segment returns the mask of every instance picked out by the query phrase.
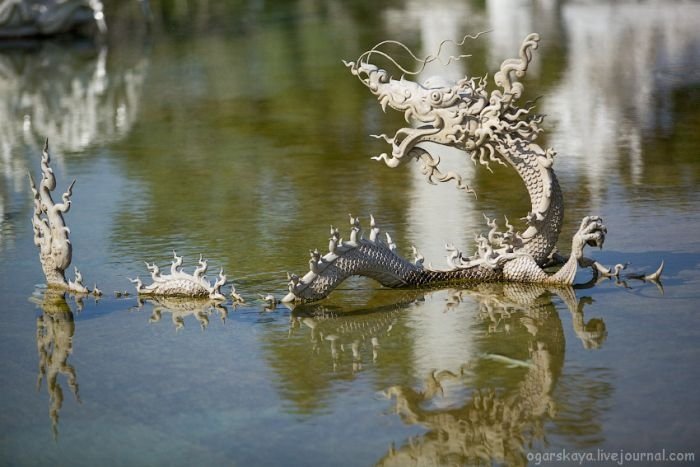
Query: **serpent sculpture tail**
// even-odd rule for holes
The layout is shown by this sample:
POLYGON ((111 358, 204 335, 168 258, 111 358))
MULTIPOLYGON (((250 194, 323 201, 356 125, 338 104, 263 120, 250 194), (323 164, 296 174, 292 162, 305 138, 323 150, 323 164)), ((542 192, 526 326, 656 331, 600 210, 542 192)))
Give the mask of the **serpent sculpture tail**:
POLYGON ((505 281, 572 285, 578 265, 593 265, 604 274, 611 274, 611 270, 583 258, 583 249, 586 244, 602 247, 607 229, 599 217, 585 217, 573 239, 570 257, 559 271, 550 276, 542 268, 554 251, 562 225, 564 212, 562 193, 553 168, 555 152, 551 148, 542 149, 536 142, 543 116, 532 114, 533 104, 517 105, 525 86, 518 80, 524 76, 539 41, 538 34, 530 34, 523 40, 518 57, 505 60, 493 78, 498 89, 489 93, 486 89, 486 78, 464 78, 451 84, 430 79, 422 84, 404 79, 394 80, 387 71, 369 63, 374 54, 392 59, 379 48, 388 42, 381 43, 363 54, 354 62, 344 62, 350 70, 377 97, 384 111, 387 106, 403 113, 410 127, 399 129, 393 137, 377 136, 391 145, 391 155, 382 154, 374 158, 393 168, 410 159, 420 161, 429 183, 455 181, 459 189, 474 192, 457 173, 439 171, 440 159, 418 145, 426 141, 464 150, 476 162, 490 170, 490 162, 512 167, 523 180, 531 200, 531 211, 526 215, 527 229, 518 233, 506 218, 506 231, 499 231, 495 219, 486 219, 491 232, 477 238, 478 248, 474 255, 466 256, 453 247, 448 247, 450 268, 445 271, 423 267, 422 259, 415 249, 416 260, 411 263, 395 253, 395 246, 388 235, 384 243, 372 217, 368 240, 362 237, 358 219, 351 217, 352 230, 349 241, 342 240, 337 229, 331 227, 330 251, 323 256, 316 250, 311 253, 310 271, 302 277, 290 275, 289 292, 282 300, 307 302, 324 298, 345 279, 354 275, 368 276, 389 287, 414 287, 455 281, 488 282, 505 281))

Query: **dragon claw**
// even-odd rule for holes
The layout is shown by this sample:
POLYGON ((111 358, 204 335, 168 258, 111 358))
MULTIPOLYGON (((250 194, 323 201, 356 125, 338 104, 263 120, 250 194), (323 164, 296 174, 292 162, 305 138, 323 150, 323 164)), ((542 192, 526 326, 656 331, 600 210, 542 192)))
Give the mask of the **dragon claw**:
POLYGON ((572 254, 578 259, 583 258, 583 249, 585 245, 594 246, 602 249, 605 239, 605 234, 607 233, 607 229, 600 217, 596 216, 585 216, 582 221, 578 232, 574 235, 572 247, 572 254))

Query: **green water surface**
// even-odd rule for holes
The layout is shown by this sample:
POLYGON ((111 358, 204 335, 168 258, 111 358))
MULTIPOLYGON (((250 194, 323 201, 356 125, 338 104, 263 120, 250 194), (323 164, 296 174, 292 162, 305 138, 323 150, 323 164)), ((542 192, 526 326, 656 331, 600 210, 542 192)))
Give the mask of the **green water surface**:
POLYGON ((183 2, 151 1, 155 20, 150 34, 142 24, 138 2, 118 2, 107 9, 110 32, 104 43, 72 38, 0 45, 0 465, 535 465, 535 453, 676 452, 700 454, 700 314, 700 189, 700 6, 687 2, 387 2, 183 2), (403 125, 402 115, 382 112, 374 97, 342 65, 384 38, 402 40, 422 57, 435 52, 441 41, 485 30, 492 32, 466 44, 471 57, 445 68, 435 65, 415 79, 435 73, 491 77, 505 58, 515 57, 521 40, 532 31, 543 37, 525 81, 527 100, 539 96, 537 111, 547 114, 542 144, 557 149, 555 168, 566 200, 566 220, 559 247, 565 253, 583 215, 602 215, 609 230, 604 249, 587 252, 605 265, 630 262, 629 272, 650 272, 665 260, 662 284, 606 280, 589 289, 499 285, 419 291, 388 290, 369 280, 351 279, 327 300, 303 307, 266 309, 258 294, 286 294, 286 271, 304 273, 310 248, 327 249, 329 224, 349 235, 348 213, 360 216, 366 227, 371 213, 408 258, 413 244, 438 268, 444 264, 446 241, 471 252, 475 233, 487 231, 482 214, 516 221, 531 208, 522 183, 510 170, 495 166, 493 175, 457 153, 445 155, 479 195, 427 184, 416 163, 391 169, 369 158, 389 149, 369 134, 392 133, 403 125), (60 192, 75 178, 72 210, 66 216, 74 249, 73 264, 106 294, 98 300, 46 293, 30 222, 33 206, 26 173, 39 174, 40 151, 48 136, 60 192), (128 278, 148 278, 144 260, 168 268, 174 249, 190 271, 201 253, 209 260, 210 278, 222 268, 247 303, 241 305, 138 300, 128 278))

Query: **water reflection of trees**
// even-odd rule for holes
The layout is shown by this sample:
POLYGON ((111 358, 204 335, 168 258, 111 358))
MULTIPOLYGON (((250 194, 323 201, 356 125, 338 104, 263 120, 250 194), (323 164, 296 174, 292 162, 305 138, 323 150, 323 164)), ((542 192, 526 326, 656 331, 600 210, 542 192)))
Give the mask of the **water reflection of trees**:
MULTIPOLYGON (((153 51, 148 91, 144 95, 143 108, 148 110, 150 118, 141 131, 133 133, 129 143, 140 151, 124 151, 124 169, 130 178, 144 182, 144 209, 122 212, 114 238, 118 249, 123 239, 134 236, 155 242, 167 235, 186 235, 190 243, 212 244, 212 231, 226 230, 247 253, 235 259, 237 269, 261 268, 256 258, 269 256, 269 244, 279 244, 308 232, 309 224, 289 213, 346 211, 349 206, 367 214, 371 206, 382 206, 378 211, 400 213, 404 203, 399 181, 403 175, 371 169, 363 155, 370 155, 368 134, 379 130, 371 122, 363 123, 371 101, 348 75, 339 58, 352 56, 360 47, 353 15, 346 15, 346 7, 340 4, 322 14, 324 21, 309 21, 301 3, 285 6, 295 12, 272 21, 277 14, 267 10, 247 25, 246 35, 214 28, 199 31, 187 40, 162 40, 153 51), (195 190, 172 190, 174 185, 214 179, 232 183, 212 183, 195 190), (182 223, 182 206, 208 206, 190 212, 186 228, 182 223), (387 181, 395 190, 386 190, 387 181), (181 225, 181 232, 171 231, 181 225)), ((168 39, 174 39, 169 28, 161 33, 168 39)))
POLYGON ((57 154, 82 151, 91 144, 112 142, 125 136, 135 121, 139 108, 142 87, 147 67, 147 61, 139 57, 133 64, 108 68, 108 48, 104 46, 98 47, 89 40, 77 40, 68 42, 39 42, 24 50, 3 50, 0 54, 0 97, 1 133, 3 137, 5 152, 16 151, 26 145, 33 150, 39 149, 48 136, 57 154))
POLYGON ((95 23, 93 7, 94 2, 89 0, 66 0, 58 1, 36 0, 5 0, 0 3, 0 38, 24 38, 32 36, 47 36, 70 32, 91 33, 95 28, 91 26, 95 23))
POLYGON ((648 193, 649 185, 659 184, 666 186, 669 177, 675 180, 691 177, 686 183, 693 184, 700 174, 693 170, 687 171, 694 151, 668 150, 669 136, 674 140, 696 136, 694 131, 683 130, 682 117, 688 116, 689 109, 683 112, 682 102, 693 95, 692 89, 700 83, 699 63, 700 37, 696 19, 700 13, 700 4, 689 2, 602 2, 582 3, 573 2, 562 5, 560 21, 567 34, 568 65, 559 82, 543 101, 543 110, 552 117, 552 145, 562 154, 567 154, 557 164, 561 170, 585 175, 586 194, 591 197, 593 205, 600 204, 608 185, 610 170, 618 169, 623 180, 642 194, 648 193), (673 163, 669 163, 668 152, 674 153, 673 163))
MULTIPOLYGON (((278 374, 280 395, 294 403, 291 411, 313 412, 329 404, 335 382, 352 380, 361 372, 369 372, 372 384, 393 400, 395 411, 406 424, 422 427, 426 432, 392 447, 380 461, 380 465, 401 465, 495 463, 525 465, 527 451, 544 445, 547 434, 570 436, 574 444, 585 446, 600 438, 602 413, 611 392, 607 373, 595 371, 590 374, 564 370, 566 343, 558 308, 570 313, 575 334, 585 349, 602 346, 607 333, 603 320, 584 318, 585 299, 578 301, 572 289, 517 285, 484 285, 469 289, 408 295, 398 303, 348 312, 322 306, 296 308, 292 314, 289 336, 285 339, 271 339, 268 344, 269 364, 278 374), (462 339, 475 341, 470 353, 461 354, 461 364, 425 370, 424 359, 431 359, 431 355, 417 355, 415 348, 423 338, 422 329, 411 324, 414 315, 433 305, 439 306, 445 315, 454 314, 471 324, 465 329, 453 329, 462 339)), ((422 352, 440 351, 437 343, 421 346, 422 352)))
POLYGON ((26 175, 33 159, 40 153, 44 141, 48 137, 54 150, 58 167, 62 165, 65 153, 82 153, 89 145, 110 143, 121 139, 131 130, 139 112, 143 82, 147 71, 148 63, 140 51, 133 56, 109 51, 106 45, 99 47, 90 40, 77 38, 72 40, 27 42, 24 47, 0 49, 0 192, 0 247, 13 236, 15 229, 12 224, 15 213, 14 199, 26 192, 26 175))
POLYGON ((75 326, 73 313, 66 300, 65 292, 49 289, 45 289, 42 298, 34 301, 42 308, 42 313, 37 319, 36 339, 39 362, 39 370, 37 378, 37 390, 41 389, 43 380, 45 380, 49 399, 49 414, 54 439, 58 436, 59 415, 64 399, 63 391, 59 378, 60 374, 67 378, 67 383, 77 402, 80 402, 79 390, 76 369, 67 361, 73 350, 73 338, 75 331, 75 326))

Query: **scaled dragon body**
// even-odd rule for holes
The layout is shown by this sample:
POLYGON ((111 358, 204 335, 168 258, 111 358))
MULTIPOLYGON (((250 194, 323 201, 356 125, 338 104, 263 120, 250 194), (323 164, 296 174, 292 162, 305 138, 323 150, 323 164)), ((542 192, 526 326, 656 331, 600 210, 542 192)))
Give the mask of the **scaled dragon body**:
POLYGON ((466 78, 450 83, 430 79, 422 84, 404 79, 394 80, 387 71, 369 62, 373 55, 388 57, 380 48, 385 42, 364 53, 354 62, 344 62, 350 70, 376 96, 384 110, 388 107, 401 112, 412 127, 400 128, 393 137, 377 136, 391 145, 391 154, 382 154, 374 158, 393 168, 408 160, 419 160, 429 183, 455 181, 459 188, 469 192, 473 191, 457 173, 439 171, 440 158, 418 145, 427 141, 464 150, 472 159, 490 170, 490 162, 506 165, 514 169, 523 181, 531 200, 531 210, 525 218, 528 226, 524 232, 516 232, 506 219, 507 231, 499 231, 495 220, 488 219, 489 235, 477 237, 478 249, 474 255, 467 256, 453 247, 448 247, 450 269, 438 270, 424 267, 419 253, 412 263, 395 253, 395 246, 387 234, 387 242, 383 242, 372 218, 369 239, 362 238, 359 221, 351 216, 352 231, 349 241, 343 241, 336 229, 332 228, 328 254, 322 255, 317 251, 311 252, 310 271, 302 277, 290 275, 289 292, 283 301, 311 301, 323 298, 347 277, 355 275, 368 276, 389 287, 411 287, 458 281, 493 282, 502 281, 559 284, 572 284, 578 265, 594 265, 602 274, 612 274, 611 270, 583 258, 585 244, 603 246, 606 229, 601 219, 595 216, 585 217, 573 239, 570 257, 555 274, 547 274, 542 267, 551 259, 563 222, 564 209, 561 189, 553 170, 554 150, 541 148, 536 142, 543 116, 530 113, 533 107, 530 103, 518 106, 524 87, 518 80, 524 76, 539 41, 538 34, 529 34, 522 43, 518 57, 505 60, 493 78, 498 89, 488 93, 485 78, 466 78))

